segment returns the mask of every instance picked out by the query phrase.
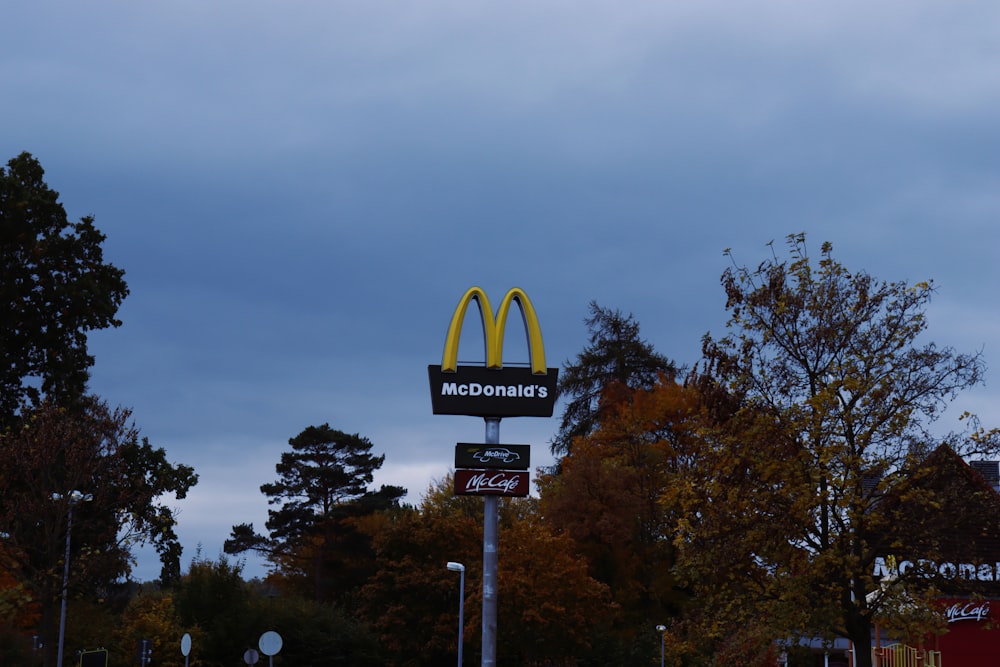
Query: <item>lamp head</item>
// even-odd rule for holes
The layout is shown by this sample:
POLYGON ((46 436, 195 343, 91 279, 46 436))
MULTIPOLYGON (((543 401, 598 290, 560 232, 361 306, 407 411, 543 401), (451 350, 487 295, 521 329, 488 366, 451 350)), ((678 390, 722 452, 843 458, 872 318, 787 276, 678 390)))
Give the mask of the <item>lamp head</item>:
POLYGON ((462 563, 454 562, 449 561, 446 566, 448 570, 452 571, 463 572, 465 571, 465 567, 462 563))

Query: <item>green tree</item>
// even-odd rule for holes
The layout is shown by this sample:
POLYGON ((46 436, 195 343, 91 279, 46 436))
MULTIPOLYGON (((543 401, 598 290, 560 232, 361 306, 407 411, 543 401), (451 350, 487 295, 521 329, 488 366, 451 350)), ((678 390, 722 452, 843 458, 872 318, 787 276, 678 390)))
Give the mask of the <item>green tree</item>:
POLYGON ((334 605, 294 596, 279 596, 271 598, 257 595, 254 599, 255 606, 261 610, 257 615, 262 623, 256 637, 265 630, 273 630, 282 637, 283 647, 275 659, 276 665, 320 665, 330 667, 382 667, 387 664, 382 655, 382 648, 367 626, 353 615, 334 605))
POLYGON ((653 385, 661 374, 673 375, 676 371, 674 363, 654 350, 652 346, 640 337, 639 326, 631 314, 625 315, 620 311, 603 308, 593 301, 589 305, 590 315, 584 321, 589 331, 588 344, 572 363, 565 364, 558 383, 558 393, 566 402, 558 432, 550 446, 554 454, 565 455, 571 451, 574 438, 586 435, 595 429, 607 404, 614 401, 614 394, 608 392, 616 388, 647 388, 653 385))
POLYGON ((406 490, 396 486, 383 486, 376 491, 368 490, 375 472, 384 463, 384 457, 370 453, 373 446, 370 440, 357 434, 348 434, 325 425, 308 427, 289 441, 292 451, 283 453, 276 467, 279 478, 276 482, 263 484, 261 490, 277 508, 270 510, 266 526, 269 538, 255 533, 252 524, 235 525, 224 547, 227 553, 239 553, 250 548, 265 553, 285 577, 310 577, 316 600, 328 600, 357 589, 372 572, 369 540, 356 526, 358 519, 396 506, 406 490))
MULTIPOLYGON (((983 365, 979 354, 963 354, 919 340, 927 327, 924 312, 933 292, 932 283, 881 282, 863 272, 851 272, 834 260, 831 246, 824 243, 816 265, 807 253, 805 234, 789 236, 790 259, 773 256, 752 270, 735 265, 723 273, 730 333, 720 339, 704 339, 705 374, 698 380, 738 408, 715 424, 703 424, 703 446, 686 482, 675 486, 673 502, 685 502, 688 510, 676 536, 683 564, 695 582, 707 582, 699 591, 717 618, 766 619, 773 637, 803 633, 822 637, 843 636, 854 642, 858 667, 869 667, 873 609, 869 596, 878 586, 871 573, 886 523, 877 510, 880 501, 897 481, 912 476, 935 439, 929 428, 955 393, 982 380, 983 365)), ((954 438, 961 453, 996 452, 996 437, 954 438)))
MULTIPOLYGON (((241 565, 221 556, 215 561, 205 560, 199 553, 192 561, 190 568, 174 591, 172 609, 168 606, 169 596, 154 599, 153 603, 134 600, 127 614, 128 625, 120 634, 127 637, 125 644, 133 646, 138 631, 148 638, 156 638, 153 664, 161 664, 156 652, 174 651, 182 632, 187 632, 192 636, 191 665, 201 667, 222 667, 238 663, 247 649, 257 647, 260 636, 266 631, 276 631, 283 639, 283 646, 273 661, 277 665, 321 665, 335 667, 372 667, 385 664, 380 655, 380 648, 366 626, 339 607, 294 595, 283 595, 268 583, 243 580, 241 565), (169 627, 174 636, 163 635, 169 627)), ((178 650, 173 658, 184 664, 178 650)))
POLYGON ((0 168, 0 427, 11 424, 24 404, 37 405, 46 396, 59 404, 84 395, 89 369, 94 361, 87 348, 87 332, 122 324, 115 316, 128 291, 122 270, 104 262, 101 244, 106 239, 89 216, 71 224, 57 194, 43 180, 44 172, 38 161, 26 152, 9 161, 6 169, 0 168))
POLYGON ((44 404, 26 414, 18 430, 0 434, 0 538, 4 543, 2 567, 26 586, 26 593, 41 605, 42 632, 47 650, 55 650, 54 623, 61 591, 64 553, 71 490, 87 494, 92 500, 73 505, 69 595, 92 600, 114 597, 131 571, 133 545, 150 542, 160 553, 165 575, 179 571, 179 546, 173 527, 176 522, 172 509, 157 502, 166 493, 182 499, 198 479, 190 467, 167 462, 164 450, 152 447, 145 438, 140 438, 127 410, 113 409, 89 396, 70 409, 44 404))
POLYGON ((245 650, 256 645, 255 639, 265 629, 254 611, 252 586, 242 578, 242 564, 232 563, 222 555, 214 562, 203 558, 199 552, 192 561, 189 570, 182 578, 173 595, 173 605, 180 627, 192 635, 192 650, 193 664, 209 667, 219 667, 236 663, 245 650))

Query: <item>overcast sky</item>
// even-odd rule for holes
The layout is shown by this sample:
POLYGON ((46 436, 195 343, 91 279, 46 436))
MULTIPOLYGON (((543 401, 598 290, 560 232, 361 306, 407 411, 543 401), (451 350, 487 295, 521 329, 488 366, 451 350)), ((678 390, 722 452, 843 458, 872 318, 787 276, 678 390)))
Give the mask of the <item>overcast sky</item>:
MULTIPOLYGON (((479 284, 495 303, 513 285, 525 289, 539 314, 550 367, 572 359, 585 345, 588 301, 632 313, 655 348, 683 365, 697 361, 702 334, 724 334, 723 250, 731 247, 738 263, 755 266, 790 233, 806 232, 814 254, 829 240, 840 262, 886 280, 934 280, 939 290, 929 312, 929 338, 963 352, 983 351, 994 371, 941 420, 944 430, 956 428, 959 409, 977 410, 987 425, 1000 426, 1000 316, 997 309, 1000 176, 1000 6, 995 0, 759 1, 425 0, 205 0, 137 1, 15 0, 6 4, 0 24, 0 153, 3 162, 26 150, 39 159, 72 220, 90 214, 106 236, 105 259, 125 269, 131 293, 120 311, 123 327, 92 335, 92 390, 114 405, 131 407, 141 432, 176 461, 194 466, 202 481, 178 507, 185 571, 199 543, 204 557, 216 558, 233 523, 252 522, 262 530, 268 505, 258 486, 276 479, 274 467, 289 438, 318 423, 369 437, 387 460, 375 482, 405 485, 412 503, 451 468, 455 443, 483 438, 482 419, 431 415, 426 365, 440 363, 447 323, 462 292, 479 284)), ((504 419, 500 441, 532 444, 533 463, 545 465, 556 418, 504 419)), ((155 556, 142 555, 135 577, 149 581, 160 574, 155 556)), ((469 326, 462 350, 481 346, 481 334, 469 326)), ((250 558, 246 574, 263 574, 261 563, 250 558)), ((517 361, 516 337, 504 356, 517 361)))

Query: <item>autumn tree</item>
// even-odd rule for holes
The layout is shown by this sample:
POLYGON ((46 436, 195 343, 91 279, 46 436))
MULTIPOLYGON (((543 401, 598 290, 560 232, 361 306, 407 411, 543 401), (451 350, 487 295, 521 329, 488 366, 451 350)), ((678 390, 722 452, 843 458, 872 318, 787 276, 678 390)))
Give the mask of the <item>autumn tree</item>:
POLYGON ((238 553, 252 549, 264 553, 285 577, 310 579, 316 600, 328 600, 355 590, 371 574, 370 541, 357 527, 356 522, 362 517, 395 507, 406 491, 398 486, 384 485, 377 490, 369 490, 375 472, 384 463, 384 457, 373 454, 371 441, 357 434, 348 434, 325 425, 310 426, 288 441, 292 451, 283 452, 276 468, 279 478, 276 482, 263 484, 260 488, 275 508, 270 510, 266 526, 269 536, 258 535, 251 524, 235 525, 224 547, 227 553, 238 553))
POLYGON ((4 569, 24 585, 19 590, 41 606, 42 633, 47 650, 54 649, 54 618, 62 588, 61 577, 71 491, 78 491, 92 500, 74 505, 70 563, 70 596, 108 599, 128 576, 132 566, 131 548, 136 544, 151 543, 162 556, 164 580, 179 571, 179 543, 173 529, 176 522, 173 510, 158 501, 165 494, 182 499, 198 479, 190 467, 168 462, 164 450, 152 447, 131 422, 129 410, 113 409, 95 398, 85 397, 72 410, 44 404, 25 415, 17 431, 0 434, 0 538, 4 569))
POLYGON ((598 426, 604 406, 615 399, 608 391, 616 386, 633 389, 650 387, 661 374, 673 374, 676 370, 673 362, 655 351, 651 345, 640 337, 639 324, 632 315, 602 307, 592 300, 589 305, 590 315, 584 320, 589 332, 588 344, 572 363, 567 362, 559 378, 558 391, 562 399, 566 402, 559 429, 551 445, 553 454, 564 455, 571 452, 574 438, 588 434, 598 426))
POLYGON ((30 636, 36 627, 39 619, 39 608, 32 595, 28 584, 15 574, 17 560, 9 553, 13 547, 0 538, 0 664, 30 664, 29 656, 34 648, 30 636))
MULTIPOLYGON (((197 629, 183 626, 176 612, 171 593, 144 592, 130 599, 113 632, 114 645, 116 649, 109 657, 112 665, 131 666, 135 664, 135 648, 140 640, 148 640, 151 644, 155 657, 155 664, 164 667, 184 667, 185 663, 184 656, 174 647, 179 647, 179 642, 184 633, 192 634, 193 639, 201 649, 204 645, 203 636, 197 629)), ((101 644, 106 644, 106 638, 101 644)))
MULTIPOLYGON (((789 259, 774 254, 753 270, 735 264, 722 275, 730 318, 727 336, 704 338, 705 371, 699 381, 739 407, 715 425, 706 424, 697 464, 670 502, 684 502, 688 510, 675 538, 684 566, 694 581, 710 582, 698 592, 717 604, 714 617, 767 619, 772 636, 847 637, 854 643, 857 666, 869 667, 873 604, 869 595, 878 588, 872 570, 886 522, 877 511, 880 499, 918 467, 936 438, 929 429, 956 392, 980 382, 984 368, 979 354, 963 354, 921 340, 927 326, 925 311, 933 293, 933 283, 882 282, 863 272, 851 272, 834 259, 830 244, 823 244, 817 263, 808 255, 805 234, 788 237, 789 259)), ((960 455, 996 452, 996 437, 955 439, 960 455)))
POLYGON ((376 568, 374 575, 361 590, 359 613, 373 628, 386 652, 387 663, 400 667, 451 664, 456 659, 459 575, 446 569, 446 562, 457 561, 466 565, 465 643, 467 655, 471 656, 479 634, 480 610, 473 596, 482 577, 482 500, 471 496, 454 497, 452 480, 449 476, 428 490, 418 508, 405 508, 393 513, 391 520, 379 526, 371 526, 376 568), (416 627, 423 629, 418 634, 411 631, 416 627))
MULTIPOLYGON (((455 496, 451 474, 429 489, 418 507, 399 511, 378 529, 375 539, 377 574, 362 590, 362 615, 376 628, 390 664, 400 666, 453 664, 456 652, 459 575, 446 569, 446 562, 457 561, 465 564, 465 654, 469 663, 480 647, 482 615, 482 548, 483 499, 471 496, 455 496), (414 626, 424 630, 413 634, 414 626)), ((553 534, 542 521, 533 498, 502 500, 499 510, 498 650, 502 662, 513 664, 563 664, 564 658, 586 656, 593 650, 594 636, 609 622, 610 598, 606 588, 588 574, 586 561, 574 553, 572 542, 565 536, 553 534)))
POLYGON ((554 664, 613 664, 604 653, 608 634, 619 614, 608 586, 591 576, 586 559, 580 556, 568 535, 554 531, 542 518, 535 498, 505 500, 501 509, 498 619, 499 661, 508 664, 540 665, 554 664))
POLYGON ((45 184, 43 167, 29 153, 23 153, 0 168, 0 426, 10 425, 24 404, 37 406, 44 396, 59 404, 83 396, 93 360, 87 349, 87 332, 121 325, 115 316, 128 291, 122 270, 104 261, 102 247, 105 238, 89 215, 71 223, 56 193, 45 184))
POLYGON ((672 537, 680 517, 676 507, 662 502, 662 498, 697 451, 696 420, 700 405, 698 392, 663 375, 652 387, 621 392, 614 404, 606 409, 599 426, 591 433, 576 440, 573 450, 563 459, 560 473, 544 475, 540 480, 541 511, 551 531, 571 538, 574 551, 585 557, 591 575, 609 587, 613 602, 619 611, 606 643, 616 647, 608 662, 633 663, 649 653, 654 637, 648 630, 679 617, 687 597, 673 575, 674 553, 672 537))

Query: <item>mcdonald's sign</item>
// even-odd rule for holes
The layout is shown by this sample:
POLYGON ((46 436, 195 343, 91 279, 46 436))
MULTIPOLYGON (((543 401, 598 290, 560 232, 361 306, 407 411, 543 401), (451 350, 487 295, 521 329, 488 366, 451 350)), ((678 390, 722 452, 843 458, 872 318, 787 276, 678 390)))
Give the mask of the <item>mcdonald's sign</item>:
POLYGON ((546 367, 541 331, 535 311, 525 292, 519 288, 512 288, 504 296, 495 317, 485 292, 480 287, 473 287, 466 291, 456 307, 449 326, 441 365, 428 366, 433 413, 490 417, 528 416, 551 417, 554 410, 558 369, 546 367), (483 366, 459 365, 457 357, 460 337, 467 309, 472 301, 477 302, 482 321, 486 360, 483 366), (530 366, 503 366, 502 358, 505 330, 511 306, 517 303, 525 326, 530 360, 530 366))

